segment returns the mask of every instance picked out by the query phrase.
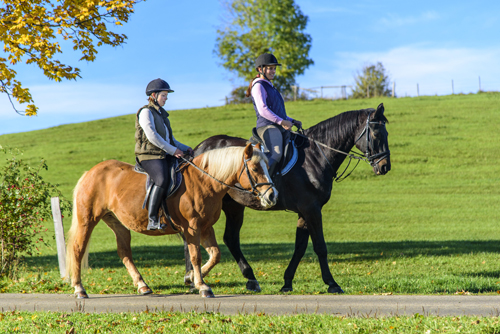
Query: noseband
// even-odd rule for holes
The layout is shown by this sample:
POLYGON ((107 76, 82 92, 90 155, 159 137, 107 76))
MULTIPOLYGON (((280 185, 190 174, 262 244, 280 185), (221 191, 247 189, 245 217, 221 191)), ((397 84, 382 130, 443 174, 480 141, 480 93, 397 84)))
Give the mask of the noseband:
MULTIPOLYGON (((355 141, 356 144, 366 133, 366 146, 365 157, 372 167, 376 167, 378 163, 389 156, 390 156, 390 150, 386 150, 386 151, 375 154, 370 154, 373 149, 373 139, 370 135, 371 127, 370 129, 370 124, 382 124, 378 122, 370 122, 371 111, 367 117, 366 125, 364 129, 355 141)), ((382 123, 385 129, 385 122, 382 123)))

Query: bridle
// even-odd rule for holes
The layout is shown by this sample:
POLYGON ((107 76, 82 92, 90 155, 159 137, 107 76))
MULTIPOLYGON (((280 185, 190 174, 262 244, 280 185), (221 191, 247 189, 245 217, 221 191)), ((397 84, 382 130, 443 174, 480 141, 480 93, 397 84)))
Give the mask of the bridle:
POLYGON ((370 117, 372 112, 370 112, 367 117, 366 125, 364 129, 355 141, 355 144, 362 138, 365 133, 366 135, 366 148, 365 153, 366 161, 368 161, 373 168, 381 161, 389 156, 390 156, 390 150, 385 151, 370 155, 370 150, 373 151, 373 139, 371 135, 370 136, 370 131, 374 131, 370 128, 370 124, 374 124, 381 125, 385 128, 385 122, 381 121, 377 122, 370 121, 370 117))
MULTIPOLYGON (((361 160, 369 163, 373 168, 382 160, 390 155, 390 150, 370 155, 370 150, 373 149, 373 139, 370 135, 371 127, 370 129, 370 124, 376 124, 381 125, 381 122, 371 122, 370 117, 372 112, 370 112, 367 117, 366 125, 355 141, 355 145, 366 133, 366 148, 364 156, 356 152, 349 153, 330 147, 327 145, 309 137, 300 132, 297 132, 291 131, 291 133, 301 136, 315 143, 324 159, 331 168, 335 170, 326 156, 321 147, 343 154, 350 158, 346 167, 340 176, 335 176, 335 181, 340 182, 349 177, 361 160), (356 166, 346 175, 344 175, 353 159, 358 160, 356 166)), ((382 123, 385 129, 385 122, 382 123)))
MULTIPOLYGON (((242 167, 242 171, 240 172, 239 179, 243 173, 243 171, 246 171, 247 175, 248 178, 252 188, 252 193, 259 198, 263 198, 268 191, 274 187, 274 183, 272 182, 267 182, 257 183, 250 173, 249 168, 247 162, 251 160, 251 158, 247 159, 243 159, 244 165, 244 167, 242 167), (270 185, 269 186, 264 192, 265 193, 260 193, 257 188, 257 187, 264 186, 266 185, 270 185)), ((248 190, 243 189, 246 191, 248 190)))
MULTIPOLYGON (((181 157, 184 162, 192 166, 203 174, 211 178, 220 184, 229 188, 235 190, 245 193, 250 194, 259 198, 262 198, 270 189, 274 187, 274 182, 261 183, 257 183, 250 173, 249 168, 247 162, 251 160, 251 158, 247 159, 243 159, 243 166, 238 178, 239 179, 244 171, 246 171, 248 177, 252 188, 252 191, 247 190, 239 186, 233 186, 229 185, 222 181, 217 179, 193 163, 188 159, 181 157), (264 193, 259 192, 257 187, 264 185, 270 185, 264 193)), ((179 170, 183 168, 183 166, 179 166, 179 170)))

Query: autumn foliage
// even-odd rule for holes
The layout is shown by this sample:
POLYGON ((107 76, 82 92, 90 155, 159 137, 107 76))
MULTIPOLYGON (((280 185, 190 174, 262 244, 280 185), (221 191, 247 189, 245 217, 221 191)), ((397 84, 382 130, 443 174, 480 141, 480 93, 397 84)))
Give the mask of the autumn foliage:
POLYGON ((0 56, 0 92, 8 95, 12 103, 11 97, 15 98, 18 103, 28 103, 24 112, 16 112, 30 116, 37 114, 37 108, 28 89, 23 87, 20 81, 16 79, 17 73, 13 67, 20 63, 33 64, 40 68, 46 77, 56 81, 75 79, 80 76, 80 69, 62 63, 53 57, 63 52, 60 42, 68 41, 74 50, 81 53, 80 60, 91 61, 95 60, 97 52, 96 48, 104 44, 114 46, 121 45, 127 38, 124 34, 120 34, 110 31, 111 27, 119 26, 127 22, 135 4, 144 0, 3 0, 0 9, 0 40, 4 45, 4 54, 0 56))

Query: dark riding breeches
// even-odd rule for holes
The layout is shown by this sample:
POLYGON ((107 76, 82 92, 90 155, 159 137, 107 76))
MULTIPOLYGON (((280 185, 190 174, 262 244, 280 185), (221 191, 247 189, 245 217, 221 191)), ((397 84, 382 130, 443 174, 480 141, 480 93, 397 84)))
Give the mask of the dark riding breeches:
POLYGON ((167 189, 170 183, 170 173, 171 159, 168 157, 164 159, 144 160, 140 162, 142 167, 144 168, 153 181, 154 184, 164 189, 167 189))

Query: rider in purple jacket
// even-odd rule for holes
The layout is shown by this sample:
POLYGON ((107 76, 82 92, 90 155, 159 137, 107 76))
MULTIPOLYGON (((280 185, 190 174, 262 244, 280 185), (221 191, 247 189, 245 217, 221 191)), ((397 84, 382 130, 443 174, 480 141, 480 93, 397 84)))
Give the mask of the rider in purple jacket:
POLYGON ((274 79, 276 72, 276 66, 281 66, 274 55, 268 53, 264 53, 257 58, 255 64, 256 69, 259 73, 251 82, 246 92, 247 97, 251 96, 252 98, 257 118, 256 126, 258 135, 261 137, 269 151, 268 155, 269 163, 269 172, 272 177, 275 168, 282 156, 283 144, 283 133, 291 129, 293 124, 300 128, 302 123, 287 116, 283 98, 280 93, 273 85, 271 81, 274 79))

